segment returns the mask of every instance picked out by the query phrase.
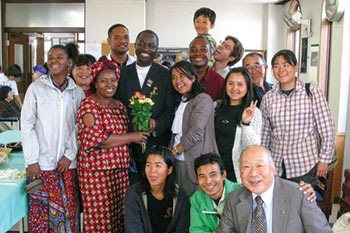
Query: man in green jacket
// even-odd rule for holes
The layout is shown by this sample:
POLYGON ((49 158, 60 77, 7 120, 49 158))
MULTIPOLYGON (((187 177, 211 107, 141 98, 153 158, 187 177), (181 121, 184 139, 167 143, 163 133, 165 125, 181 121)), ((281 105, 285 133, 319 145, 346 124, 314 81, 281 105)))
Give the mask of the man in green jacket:
POLYGON ((234 183, 226 179, 226 173, 222 159, 217 154, 209 153, 210 154, 205 154, 197 158, 194 163, 198 183, 201 189, 195 192, 190 199, 191 206, 190 213, 191 218, 190 221, 190 232, 196 232, 200 233, 209 232, 215 232, 219 222, 224 206, 225 197, 231 192, 241 187, 239 183, 234 183))
MULTIPOLYGON (((219 155, 212 153, 202 155, 194 160, 194 165, 196 174, 200 190, 196 191, 190 198, 191 209, 190 210, 190 233, 214 233, 218 225, 225 203, 225 199, 229 193, 238 189, 243 185, 236 183, 234 183, 226 179, 226 173, 223 162, 219 155)), ((316 200, 315 193, 310 184, 300 182, 300 188, 304 193, 304 194, 309 196, 307 200, 314 201, 316 200)))

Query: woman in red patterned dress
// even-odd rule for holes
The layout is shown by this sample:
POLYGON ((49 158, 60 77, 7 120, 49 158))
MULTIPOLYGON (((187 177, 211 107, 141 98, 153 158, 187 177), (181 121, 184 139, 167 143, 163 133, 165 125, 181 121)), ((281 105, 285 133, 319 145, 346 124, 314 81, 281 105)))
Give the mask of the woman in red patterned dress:
POLYGON ((120 68, 102 56, 100 60, 92 65, 92 74, 94 78, 92 83, 92 87, 96 93, 84 99, 81 104, 78 113, 78 142, 80 146, 80 150, 78 158, 78 172, 79 182, 83 205, 83 232, 124 232, 123 214, 124 210, 124 201, 125 193, 129 185, 128 173, 129 163, 129 156, 128 143, 133 142, 138 143, 145 142, 149 134, 142 132, 134 132, 128 133, 128 124, 129 122, 125 106, 119 101, 112 98, 117 88, 120 75, 120 68))

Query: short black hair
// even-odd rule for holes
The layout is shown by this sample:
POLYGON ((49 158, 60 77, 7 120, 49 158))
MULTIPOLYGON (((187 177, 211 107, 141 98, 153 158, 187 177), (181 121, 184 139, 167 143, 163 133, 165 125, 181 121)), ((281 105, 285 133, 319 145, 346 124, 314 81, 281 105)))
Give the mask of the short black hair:
POLYGON ((256 56, 260 58, 263 62, 265 65, 266 63, 264 56, 260 53, 258 52, 252 52, 248 54, 243 58, 242 63, 243 67, 245 62, 245 61, 248 57, 252 57, 256 56))
POLYGON ((271 65, 274 66, 275 61, 277 58, 278 57, 282 56, 286 61, 289 64, 293 66, 297 65, 297 59, 295 53, 293 51, 286 49, 282 50, 281 50, 274 54, 274 55, 271 61, 271 65))
POLYGON ((129 32, 128 28, 124 25, 119 23, 112 25, 108 30, 108 36, 110 39, 113 30, 118 27, 123 27, 124 28, 129 32))
POLYGON ((197 173, 197 169, 202 166, 209 164, 218 164, 220 169, 221 174, 224 174, 225 168, 224 162, 223 161, 219 155, 215 153, 206 153, 208 154, 204 154, 196 158, 194 162, 194 165, 196 176, 198 175, 197 173))
POLYGON ((12 91, 12 88, 8 86, 1 86, 0 89, 0 100, 2 101, 6 99, 8 94, 8 93, 12 91))
POLYGON ((85 65, 90 66, 94 63, 96 62, 96 58, 93 56, 89 54, 79 54, 77 58, 73 64, 73 66, 80 66, 85 65))
POLYGON ((206 42, 209 46, 209 51, 211 54, 211 45, 208 39, 205 35, 199 35, 197 36, 190 42, 189 47, 189 51, 190 51, 193 44, 193 41, 197 39, 202 38, 205 40, 206 40, 206 42))
POLYGON ((243 56, 245 51, 243 45, 236 37, 229 35, 225 37, 225 40, 232 40, 234 43, 235 44, 233 49, 230 55, 234 57, 235 59, 233 61, 229 61, 227 65, 230 66, 232 66, 238 62, 243 56))
POLYGON ((90 66, 94 63, 96 62, 96 58, 90 54, 79 54, 75 60, 72 66, 71 65, 70 73, 70 77, 74 78, 72 74, 73 69, 76 67, 82 66, 87 65, 85 66, 90 66))
POLYGON ((20 67, 16 64, 10 64, 6 71, 4 73, 7 77, 12 76, 17 77, 15 78, 22 76, 22 72, 20 67))
POLYGON ((214 11, 211 9, 206 7, 202 7, 197 10, 196 11, 193 18, 193 22, 195 22, 195 19, 200 16, 202 15, 208 17, 210 22, 212 23, 210 24, 215 24, 216 19, 216 15, 215 11, 214 11))
POLYGON ((157 34, 153 31, 148 29, 147 29, 145 30, 144 30, 138 33, 137 37, 136 38, 135 43, 137 43, 138 39, 139 38, 141 34, 146 33, 152 34, 156 37, 157 43, 157 48, 159 44, 159 38, 157 34))
POLYGON ((68 59, 70 59, 68 55, 68 52, 66 46, 62 44, 57 44, 53 45, 49 50, 48 52, 49 54, 52 49, 60 49, 64 51, 67 56, 68 59))
POLYGON ((71 59, 74 63, 79 54, 79 46, 77 44, 73 42, 70 42, 65 45, 68 57, 70 59, 71 59))

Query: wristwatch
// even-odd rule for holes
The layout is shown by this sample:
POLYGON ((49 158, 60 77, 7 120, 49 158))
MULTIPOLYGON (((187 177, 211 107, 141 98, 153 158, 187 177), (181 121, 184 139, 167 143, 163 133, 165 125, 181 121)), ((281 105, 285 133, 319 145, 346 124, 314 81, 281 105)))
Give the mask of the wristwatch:
POLYGON ((180 153, 175 145, 173 148, 175 150, 176 154, 177 155, 181 154, 180 153))
POLYGON ((250 126, 250 122, 246 123, 245 124, 242 120, 241 124, 245 126, 250 126))

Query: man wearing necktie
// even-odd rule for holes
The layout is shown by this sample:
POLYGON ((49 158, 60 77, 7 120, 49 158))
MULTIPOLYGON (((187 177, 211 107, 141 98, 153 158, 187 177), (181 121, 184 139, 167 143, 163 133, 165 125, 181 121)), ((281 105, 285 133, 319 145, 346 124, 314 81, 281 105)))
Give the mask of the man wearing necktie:
POLYGON ((217 229, 218 233, 281 233, 299 233, 308 232, 331 233, 332 231, 324 215, 315 202, 309 202, 301 192, 296 192, 297 184, 280 178, 275 176, 276 170, 270 152, 266 149, 260 146, 250 146, 243 151, 240 158, 240 169, 242 182, 244 187, 230 194, 227 200, 221 220, 217 229))

